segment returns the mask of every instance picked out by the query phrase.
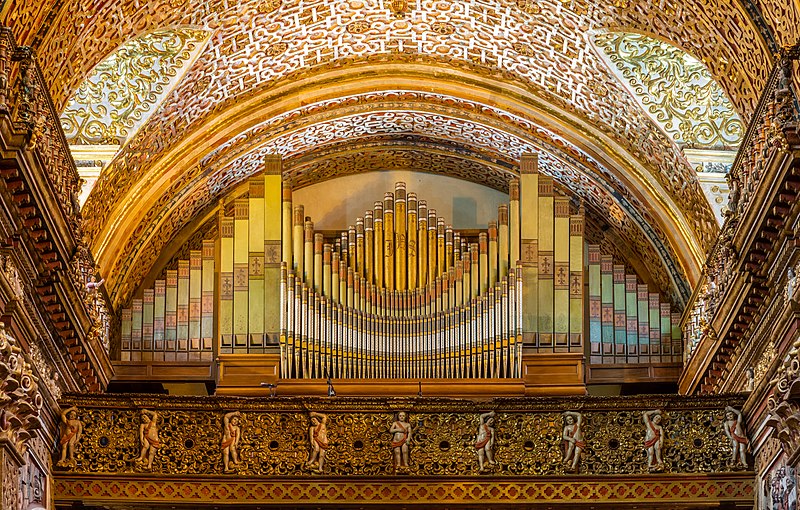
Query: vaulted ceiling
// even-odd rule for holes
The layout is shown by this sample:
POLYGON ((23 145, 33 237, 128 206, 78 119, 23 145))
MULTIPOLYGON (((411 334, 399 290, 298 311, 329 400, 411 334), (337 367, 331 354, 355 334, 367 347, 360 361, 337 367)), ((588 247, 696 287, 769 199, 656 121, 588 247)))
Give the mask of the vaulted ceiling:
MULTIPOLYGON (((0 15, 21 44, 33 45, 59 113, 65 110, 65 129, 83 130, 84 142, 122 143, 119 153, 103 170, 83 210, 85 228, 115 304, 126 301, 152 270, 165 248, 199 224, 227 193, 260 169, 264 154, 281 153, 286 177, 296 187, 338 176, 377 169, 409 169, 453 175, 504 191, 522 152, 539 151, 542 171, 555 176, 561 189, 584 202, 594 223, 624 245, 620 250, 646 270, 659 289, 680 304, 699 277, 705 252, 715 240, 718 224, 681 147, 692 146, 681 123, 659 120, 660 111, 685 118, 675 97, 661 97, 656 105, 642 101, 629 54, 623 63, 607 47, 620 44, 620 32, 670 44, 651 51, 666 55, 678 47, 693 75, 683 84, 698 92, 698 73, 706 72, 724 94, 709 92, 709 112, 716 119, 719 102, 729 100, 738 119, 729 116, 711 145, 729 145, 751 116, 778 49, 797 44, 800 0, 616 0, 594 4, 584 0, 116 0, 46 1, 5 0, 0 15), (130 82, 131 94, 105 101, 103 108, 128 109, 130 117, 116 123, 108 111, 93 112, 100 124, 92 124, 79 104, 114 80, 130 82)), ((662 72, 658 92, 680 86, 662 72)))

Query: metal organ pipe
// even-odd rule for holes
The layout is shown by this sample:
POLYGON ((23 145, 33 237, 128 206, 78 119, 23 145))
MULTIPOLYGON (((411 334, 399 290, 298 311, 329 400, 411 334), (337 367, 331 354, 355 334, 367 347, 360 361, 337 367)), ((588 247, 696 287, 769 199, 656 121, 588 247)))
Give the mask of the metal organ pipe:
POLYGON ((300 204, 292 208, 291 193, 283 193, 283 213, 293 212, 291 223, 284 218, 282 234, 291 238, 282 240, 284 263, 281 274, 282 309, 281 336, 282 353, 281 368, 288 378, 471 378, 520 376, 520 329, 519 300, 521 289, 515 276, 513 230, 514 204, 499 206, 497 220, 489 223, 488 230, 466 234, 457 232, 413 193, 407 193, 404 183, 399 183, 349 228, 332 238, 318 232, 300 204))

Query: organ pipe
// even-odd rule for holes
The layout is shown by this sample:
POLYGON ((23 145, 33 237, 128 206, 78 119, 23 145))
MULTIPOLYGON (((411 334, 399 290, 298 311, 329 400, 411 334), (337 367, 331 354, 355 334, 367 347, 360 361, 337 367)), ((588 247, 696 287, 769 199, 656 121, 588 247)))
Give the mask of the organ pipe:
MULTIPOLYGON (((302 204, 293 203, 291 190, 286 189, 276 198, 280 203, 280 240, 279 280, 281 367, 283 378, 359 377, 364 378, 475 378, 520 377, 523 330, 522 297, 526 291, 517 262, 521 256, 520 186, 516 179, 510 183, 509 203, 499 206, 496 217, 481 230, 458 232, 413 192, 408 192, 405 183, 398 183, 346 230, 333 234, 316 231, 302 204)), ((559 239, 572 235, 578 248, 579 223, 560 221, 552 225, 570 224, 573 231, 557 233, 559 239)), ((580 281, 580 263, 567 265, 571 280, 580 281)), ((582 338, 572 325, 581 323, 570 318, 570 346, 582 338)), ((239 230, 233 229, 233 242, 222 243, 223 250, 236 250, 239 230)), ((570 292, 570 312, 578 308, 579 292, 570 292)), ((241 262, 241 257, 224 253, 222 259, 241 262)), ((237 337, 245 332, 239 324, 232 331, 237 337)), ((536 189, 529 205, 540 199, 536 189)), ((249 245, 251 261, 257 255, 249 245)), ((240 210, 237 220, 245 221, 240 210)), ((257 221, 240 225, 259 225, 257 221)), ((563 265, 568 261, 556 258, 563 265)))

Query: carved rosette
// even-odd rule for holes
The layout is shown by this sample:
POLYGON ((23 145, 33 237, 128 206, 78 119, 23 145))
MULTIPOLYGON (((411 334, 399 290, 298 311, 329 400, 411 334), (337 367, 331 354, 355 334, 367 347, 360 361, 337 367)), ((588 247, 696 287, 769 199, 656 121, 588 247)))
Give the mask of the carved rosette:
POLYGON ((27 440, 31 438, 33 431, 40 427, 39 412, 43 402, 31 365, 27 362, 15 339, 8 334, 0 322, 0 443, 4 442, 12 446, 17 454, 21 455, 25 452, 27 440))

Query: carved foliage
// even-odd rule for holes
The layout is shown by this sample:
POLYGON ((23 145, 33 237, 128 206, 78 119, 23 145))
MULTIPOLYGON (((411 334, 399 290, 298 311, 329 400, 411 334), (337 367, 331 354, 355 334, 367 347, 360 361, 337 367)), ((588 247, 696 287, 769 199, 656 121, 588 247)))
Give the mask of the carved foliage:
POLYGON ((21 454, 25 449, 25 443, 31 436, 33 430, 40 427, 39 416, 39 411, 43 403, 32 368, 25 358, 15 340, 0 325, 0 438, 9 441, 21 454))
MULTIPOLYGON (((308 417, 301 408, 314 404, 310 401, 282 400, 276 404, 239 400, 242 436, 238 446, 240 460, 234 471, 241 475, 276 477, 314 475, 308 465, 308 417)), ((562 462, 562 406, 522 404, 496 413, 493 475, 502 477, 562 475, 568 472, 562 462)), ((326 412, 328 446, 322 474, 342 476, 384 476, 393 474, 390 426, 396 418, 380 403, 342 401, 343 408, 326 412)), ((409 474, 451 476, 480 474, 474 439, 481 418, 472 403, 464 402, 429 404, 428 408, 407 414, 414 431, 409 474)), ((209 400, 207 404, 174 405, 162 401, 159 430, 161 444, 151 470, 153 474, 216 475, 224 473, 219 437, 226 403, 209 400)), ((605 410, 596 406, 584 411, 582 430, 586 444, 582 458, 582 472, 597 474, 622 474, 647 473, 645 434, 640 410, 615 408, 611 402, 605 410)), ((676 473, 728 472, 731 447, 723 431, 723 412, 716 408, 671 409, 664 412, 664 470, 676 473)), ((138 429, 140 422, 137 408, 94 407, 83 401, 81 405, 84 432, 74 465, 68 468, 73 473, 131 473, 151 472, 135 461, 139 454, 138 429)))

